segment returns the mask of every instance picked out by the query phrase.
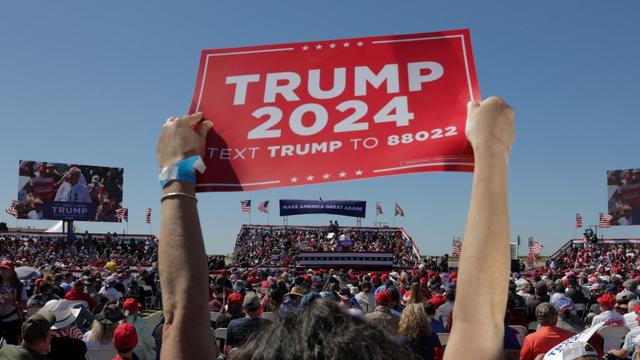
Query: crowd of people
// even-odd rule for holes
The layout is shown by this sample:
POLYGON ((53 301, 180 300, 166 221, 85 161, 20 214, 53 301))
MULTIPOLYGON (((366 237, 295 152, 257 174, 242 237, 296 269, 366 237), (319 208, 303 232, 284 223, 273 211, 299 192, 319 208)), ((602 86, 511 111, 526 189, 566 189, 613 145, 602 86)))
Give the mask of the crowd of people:
POLYGON ((287 266, 296 264, 298 255, 302 252, 338 252, 342 251, 365 252, 380 252, 393 253, 394 266, 398 268, 410 268, 415 265, 417 259, 411 245, 412 240, 403 235, 402 230, 397 228, 372 228, 340 227, 336 222, 327 227, 268 226, 254 225, 243 225, 237 237, 234 252, 234 264, 240 266, 287 266))
POLYGON ((116 262, 110 261, 100 268, 88 268, 78 273, 70 272, 56 265, 41 267, 41 271, 17 274, 22 260, 13 261, 5 255, 0 263, 0 359, 86 359, 89 351, 96 350, 112 350, 114 356, 118 353, 129 354, 129 358, 154 360, 156 342, 141 315, 141 311, 158 307, 159 289, 157 283, 157 271, 144 269, 139 272, 133 272, 126 268, 119 267, 116 262))
POLYGON ((108 261, 116 261, 121 268, 131 267, 142 268, 153 266, 157 261, 158 256, 156 236, 141 235, 103 234, 75 234, 71 237, 59 234, 39 233, 0 233, 0 259, 5 257, 10 258, 24 266, 30 266, 47 270, 53 267, 82 270, 87 269, 102 269, 108 261))
MULTIPOLYGON (((440 262, 426 257, 422 264, 410 271, 374 272, 363 272, 329 269, 310 269, 303 273, 264 269, 224 271, 211 278, 209 310, 223 313, 212 324, 212 328, 240 326, 244 335, 240 340, 235 339, 224 348, 227 353, 235 347, 248 344, 234 354, 240 358, 251 358, 248 354, 258 350, 263 342, 268 341, 274 330, 268 326, 269 320, 288 321, 301 315, 294 309, 315 309, 306 311, 332 312, 334 308, 382 330, 389 340, 404 347, 401 351, 408 351, 420 359, 440 359, 443 347, 437 334, 450 334, 454 321, 453 306, 456 299, 457 272, 446 271, 440 262), (231 326, 230 320, 248 317, 266 320, 246 322, 231 326), (246 301, 259 303, 253 312, 246 312, 246 301), (251 294, 250 300, 245 301, 247 294, 251 294)), ((640 266, 635 259, 640 255, 640 244, 577 243, 568 247, 544 266, 511 274, 507 305, 505 312, 504 354, 506 359, 536 360, 563 341, 593 326, 600 328, 614 327, 629 331, 610 343, 605 333, 596 332, 587 343, 568 347, 571 352, 581 354, 587 359, 604 357, 608 359, 630 359, 640 345, 640 327, 637 322, 640 315, 640 266)))

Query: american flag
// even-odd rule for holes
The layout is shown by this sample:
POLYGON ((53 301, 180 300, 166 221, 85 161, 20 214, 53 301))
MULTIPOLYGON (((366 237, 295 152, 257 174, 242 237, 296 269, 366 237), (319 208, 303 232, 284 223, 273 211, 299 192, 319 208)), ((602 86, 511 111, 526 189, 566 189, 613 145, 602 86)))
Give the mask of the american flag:
POLYGON ((599 226, 599 227, 604 228, 609 228, 611 225, 611 223, 610 223, 613 217, 607 213, 600 213, 599 226))
POLYGON ((576 228, 582 228, 583 226, 583 221, 582 217, 578 212, 576 215, 576 228))
POLYGON ((268 214, 269 213, 268 209, 268 205, 269 201, 261 201, 258 205, 258 211, 263 212, 268 214))
POLYGON ((5 212, 10 215, 16 218, 18 217, 18 212, 16 207, 18 203, 18 201, 14 200, 11 203, 10 207, 5 209, 5 212))
POLYGON ((404 217, 404 212, 402 208, 401 208, 397 202, 395 204, 395 216, 401 215, 400 216, 404 217))
POLYGON ((247 213, 250 214, 251 212, 251 200, 244 200, 239 202, 241 202, 241 210, 243 213, 247 213))
POLYGON ((535 260, 537 260, 542 252, 543 246, 541 243, 531 238, 529 239, 530 243, 530 246, 528 252, 528 260, 529 264, 533 264, 535 260))
POLYGON ((460 238, 455 238, 453 239, 452 250, 452 256, 460 256, 461 254, 462 246, 462 242, 460 238))
POLYGON ((151 224, 151 214, 152 210, 151 208, 147 208, 146 211, 146 222, 147 224, 151 224))
POLYGON ((376 215, 380 215, 384 213, 383 212, 382 207, 380 202, 376 202, 376 215))
POLYGON ((121 221, 123 220, 128 222, 128 209, 126 208, 120 208, 116 210, 116 214, 115 217, 121 221))

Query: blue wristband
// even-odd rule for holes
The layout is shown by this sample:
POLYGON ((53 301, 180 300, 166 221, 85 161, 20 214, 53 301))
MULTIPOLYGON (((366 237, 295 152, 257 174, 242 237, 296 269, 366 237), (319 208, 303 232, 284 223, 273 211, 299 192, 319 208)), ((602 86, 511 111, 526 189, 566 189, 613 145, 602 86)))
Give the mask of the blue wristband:
POLYGON ((192 156, 182 160, 175 164, 161 169, 159 176, 160 185, 163 189, 170 181, 177 180, 183 181, 196 185, 196 176, 195 174, 196 170, 202 174, 207 169, 201 157, 199 156, 192 156))

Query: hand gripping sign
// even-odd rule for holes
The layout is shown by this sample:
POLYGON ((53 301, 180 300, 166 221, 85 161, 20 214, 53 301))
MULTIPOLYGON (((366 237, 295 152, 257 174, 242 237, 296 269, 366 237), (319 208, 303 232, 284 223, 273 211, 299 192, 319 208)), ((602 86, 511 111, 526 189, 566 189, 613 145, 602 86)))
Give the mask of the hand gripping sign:
POLYGON ((198 177, 197 191, 242 191, 350 180, 425 171, 473 171, 473 152, 465 137, 466 105, 469 100, 480 100, 468 29, 442 32, 309 42, 229 49, 204 50, 202 55, 191 112, 203 111, 206 119, 213 121, 214 126, 208 137, 205 160, 207 171, 198 177))

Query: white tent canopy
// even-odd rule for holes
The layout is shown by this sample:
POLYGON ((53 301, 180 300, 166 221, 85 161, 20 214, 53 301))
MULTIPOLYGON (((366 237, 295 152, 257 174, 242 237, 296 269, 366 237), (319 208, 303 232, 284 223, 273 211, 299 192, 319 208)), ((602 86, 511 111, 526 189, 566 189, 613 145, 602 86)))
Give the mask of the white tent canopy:
MULTIPOLYGON (((43 232, 47 233, 60 233, 64 232, 63 229, 63 221, 60 221, 48 229, 43 232)), ((77 226, 76 227, 74 223, 74 230, 76 233, 80 231, 77 226)))
POLYGON ((45 233, 59 233, 63 232, 63 221, 60 221, 45 231, 45 233))

